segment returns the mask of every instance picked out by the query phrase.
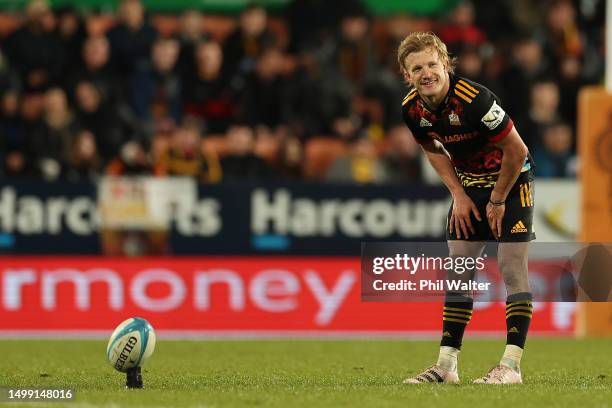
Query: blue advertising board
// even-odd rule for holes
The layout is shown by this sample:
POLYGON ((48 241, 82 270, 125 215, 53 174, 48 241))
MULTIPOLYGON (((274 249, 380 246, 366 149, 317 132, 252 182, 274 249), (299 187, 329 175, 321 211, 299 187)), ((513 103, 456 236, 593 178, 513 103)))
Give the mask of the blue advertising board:
MULTIPOLYGON (((313 184, 259 184, 225 183, 217 185, 199 185, 196 201, 188 211, 176 211, 171 217, 168 249, 173 254, 289 254, 316 255, 358 255, 362 241, 435 241, 444 239, 444 227, 450 201, 447 191, 442 187, 417 185, 395 186, 368 186, 313 184)), ((95 184, 44 183, 25 183, 19 182, 0 185, 0 253, 9 254, 101 254, 100 233, 100 217, 97 200, 97 188, 95 184)))

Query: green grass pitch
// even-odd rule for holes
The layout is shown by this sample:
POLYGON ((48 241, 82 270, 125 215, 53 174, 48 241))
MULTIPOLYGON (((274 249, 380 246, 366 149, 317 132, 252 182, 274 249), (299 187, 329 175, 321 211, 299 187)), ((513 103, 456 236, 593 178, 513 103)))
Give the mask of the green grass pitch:
MULTIPOLYGON (((529 340, 523 361, 524 386, 476 386, 470 384, 472 379, 483 374, 498 360, 503 349, 503 340, 469 339, 465 341, 459 362, 461 386, 427 385, 410 386, 401 384, 401 380, 432 363, 437 355, 437 341, 355 340, 181 341, 159 340, 155 352, 143 369, 145 390, 127 390, 123 387, 125 377, 113 369, 105 360, 105 342, 88 340, 0 340, 0 386, 17 387, 68 387, 76 390, 76 401, 65 404, 47 404, 53 407, 67 406, 148 407, 224 407, 228 406, 295 407, 482 407, 612 407, 612 339, 586 340, 540 338, 529 340)), ((0 403, 0 407, 43 406, 39 403, 0 403)))

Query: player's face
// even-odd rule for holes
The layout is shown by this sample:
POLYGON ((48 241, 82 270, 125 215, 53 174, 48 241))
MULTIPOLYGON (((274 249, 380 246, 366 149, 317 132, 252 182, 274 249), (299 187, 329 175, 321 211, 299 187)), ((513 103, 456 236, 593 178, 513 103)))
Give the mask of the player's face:
POLYGON ((432 48, 427 49, 409 54, 405 60, 405 67, 407 68, 406 77, 411 84, 416 87, 417 91, 423 96, 430 97, 443 97, 447 90, 448 76, 447 69, 436 50, 432 48))

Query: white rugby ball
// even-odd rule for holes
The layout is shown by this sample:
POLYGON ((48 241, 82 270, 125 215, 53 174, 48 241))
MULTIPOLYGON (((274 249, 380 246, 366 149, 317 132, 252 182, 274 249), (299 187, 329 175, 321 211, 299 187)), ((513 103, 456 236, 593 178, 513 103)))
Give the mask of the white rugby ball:
POLYGON ((134 317, 126 320, 119 324, 110 337, 107 347, 107 358, 111 365, 117 370, 121 372, 125 372, 131 368, 143 365, 146 360, 150 357, 154 350, 156 341, 156 336, 153 328, 147 320, 138 317, 134 317))

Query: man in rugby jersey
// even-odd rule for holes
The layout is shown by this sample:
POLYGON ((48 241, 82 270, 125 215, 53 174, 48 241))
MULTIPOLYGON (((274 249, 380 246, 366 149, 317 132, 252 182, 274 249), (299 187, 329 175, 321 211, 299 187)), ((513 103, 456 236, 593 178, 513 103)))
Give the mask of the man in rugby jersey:
MULTIPOLYGON (((477 257, 481 255, 486 241, 498 240, 498 261, 507 292, 506 314, 507 338, 505 350, 499 362, 485 376, 473 382, 483 384, 513 384, 522 383, 520 363, 532 314, 532 300, 527 271, 528 242, 536 238, 532 228, 533 216, 533 183, 532 162, 527 149, 509 117, 504 111, 498 98, 484 86, 454 74, 454 60, 449 55, 445 44, 434 33, 414 32, 404 39, 398 49, 398 61, 402 72, 411 89, 403 101, 402 114, 405 122, 422 148, 429 161, 451 193, 453 200, 447 220, 447 238, 451 256, 477 257)), ((465 329, 472 315, 473 300, 470 292, 447 292, 444 305, 442 337, 438 361, 421 373, 403 382, 411 384, 430 383, 459 383, 457 361, 465 329)))

